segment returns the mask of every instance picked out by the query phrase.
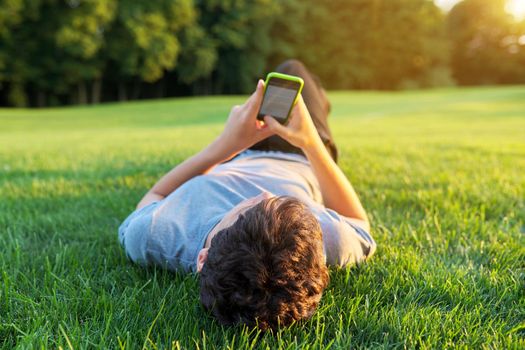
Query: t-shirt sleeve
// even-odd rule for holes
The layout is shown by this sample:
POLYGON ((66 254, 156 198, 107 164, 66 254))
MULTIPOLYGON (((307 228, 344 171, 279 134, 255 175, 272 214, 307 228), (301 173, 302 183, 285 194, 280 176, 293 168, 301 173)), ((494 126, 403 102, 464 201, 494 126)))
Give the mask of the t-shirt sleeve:
POLYGON ((323 240, 327 264, 335 266, 344 266, 358 264, 373 255, 376 249, 376 244, 370 233, 357 225, 348 218, 339 214, 333 210, 325 208, 316 213, 323 232, 323 240))
POLYGON ((144 266, 148 264, 147 255, 147 245, 148 235, 151 229, 152 218, 155 210, 161 202, 157 201, 134 211, 129 215, 119 227, 118 232, 119 240, 125 251, 129 259, 136 263, 144 266))

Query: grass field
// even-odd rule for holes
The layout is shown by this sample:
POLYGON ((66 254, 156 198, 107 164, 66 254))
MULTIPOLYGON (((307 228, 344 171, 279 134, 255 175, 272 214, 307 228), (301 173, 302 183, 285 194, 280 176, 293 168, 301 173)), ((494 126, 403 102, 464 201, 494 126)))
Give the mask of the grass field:
POLYGON ((341 153, 340 164, 368 208, 379 250, 369 263, 357 268, 331 271, 331 282, 313 319, 271 335, 240 327, 223 329, 199 305, 197 277, 139 268, 128 262, 117 240, 116 228, 160 175, 207 144, 220 132, 231 105, 244 101, 243 97, 192 98, 45 110, 0 110, 0 346, 5 349, 19 348, 184 348, 339 349, 369 347, 446 348, 450 347, 525 348, 525 87, 438 90, 400 93, 336 92, 330 94, 334 110, 329 120, 341 153))

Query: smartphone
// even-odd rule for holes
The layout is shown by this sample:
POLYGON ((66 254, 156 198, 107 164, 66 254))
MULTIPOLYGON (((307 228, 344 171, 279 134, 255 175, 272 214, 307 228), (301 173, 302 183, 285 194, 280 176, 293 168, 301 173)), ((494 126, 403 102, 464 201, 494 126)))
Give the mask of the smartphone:
POLYGON ((269 115, 275 118, 281 124, 286 125, 288 121, 291 111, 297 99, 303 88, 304 82, 300 77, 274 72, 267 75, 263 100, 257 117, 258 120, 263 120, 265 115, 269 115))

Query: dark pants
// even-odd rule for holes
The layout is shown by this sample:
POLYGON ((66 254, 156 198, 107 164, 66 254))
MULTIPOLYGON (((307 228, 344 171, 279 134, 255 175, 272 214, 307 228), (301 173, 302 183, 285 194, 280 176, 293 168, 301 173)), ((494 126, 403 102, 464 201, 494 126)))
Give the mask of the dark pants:
MULTIPOLYGON (((335 162, 337 162, 338 152, 328 125, 327 119, 330 111, 330 105, 325 92, 318 77, 309 72, 302 62, 292 59, 284 62, 277 67, 275 71, 282 73, 301 77, 304 81, 302 93, 303 99, 321 138, 335 162)), ((292 153, 304 154, 301 149, 292 145, 277 135, 274 135, 257 143, 248 149, 257 150, 270 150, 287 152, 292 153)))

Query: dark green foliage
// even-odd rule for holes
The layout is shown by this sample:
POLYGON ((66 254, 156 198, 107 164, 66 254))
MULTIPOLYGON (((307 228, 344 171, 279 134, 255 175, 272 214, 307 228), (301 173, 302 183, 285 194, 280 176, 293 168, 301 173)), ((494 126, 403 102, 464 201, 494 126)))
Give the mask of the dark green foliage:
POLYGON ((181 36, 181 47, 183 47, 179 60, 177 71, 177 76, 182 83, 191 84, 202 78, 208 78, 215 67, 218 58, 215 41, 210 37, 202 27, 197 25, 183 29, 181 36))
POLYGON ((517 23, 511 15, 505 12, 505 0, 464 0, 451 10, 448 20, 448 27, 452 45, 452 67, 455 77, 459 83, 467 85, 484 84, 525 83, 525 22, 517 23))
POLYGON ((180 0, 176 1, 164 0, 149 1, 119 0, 116 19, 107 35, 109 61, 120 71, 120 75, 127 78, 137 77, 146 82, 152 82, 160 79, 166 70, 174 68, 181 48, 177 35, 179 31, 194 24, 196 15, 192 0, 180 0))
POLYGON ((184 95, 246 93, 253 89, 258 78, 262 78, 284 59, 299 58, 332 89, 409 89, 460 84, 503 84, 525 82, 525 22, 519 23, 504 11, 504 0, 464 0, 446 16, 431 0, 156 0, 147 1, 126 0, 0 0, 0 105, 21 106, 44 106, 184 95))
POLYGON ((102 78, 103 62, 96 56, 104 44, 103 30, 114 16, 114 5, 112 0, 102 0, 86 2, 71 2, 65 3, 55 0, 24 1, 23 20, 18 20, 4 36, 3 48, 7 53, 4 66, 5 70, 3 75, 10 86, 8 93, 8 103, 18 106, 55 104, 47 98, 53 99, 68 94, 72 102, 86 103, 86 83, 102 78), (34 101, 28 101, 28 95, 34 96, 34 101), (69 89, 74 89, 79 92, 73 95, 69 89))
MULTIPOLYGON (((340 0, 323 2, 320 6, 318 1, 308 0, 298 4, 292 1, 286 2, 288 16, 283 16, 274 36, 278 37, 282 33, 294 33, 285 38, 295 46, 294 54, 314 70, 330 88, 396 89, 403 87, 422 87, 448 84, 450 82, 447 71, 448 63, 446 34, 444 24, 444 15, 431 1, 411 0, 340 0), (439 82, 434 77, 438 71, 442 78, 439 82), (298 23, 309 23, 302 26, 298 23)), ((283 49, 284 56, 290 53, 283 49)))
POLYGON ((270 35, 270 31, 278 13, 278 0, 250 0, 228 1, 204 0, 198 2, 198 8, 201 14, 200 23, 204 29, 215 43, 218 57, 214 72, 208 79, 211 79, 207 93, 229 93, 250 92, 254 87, 257 79, 264 76, 269 53, 272 51, 272 39, 270 35))

